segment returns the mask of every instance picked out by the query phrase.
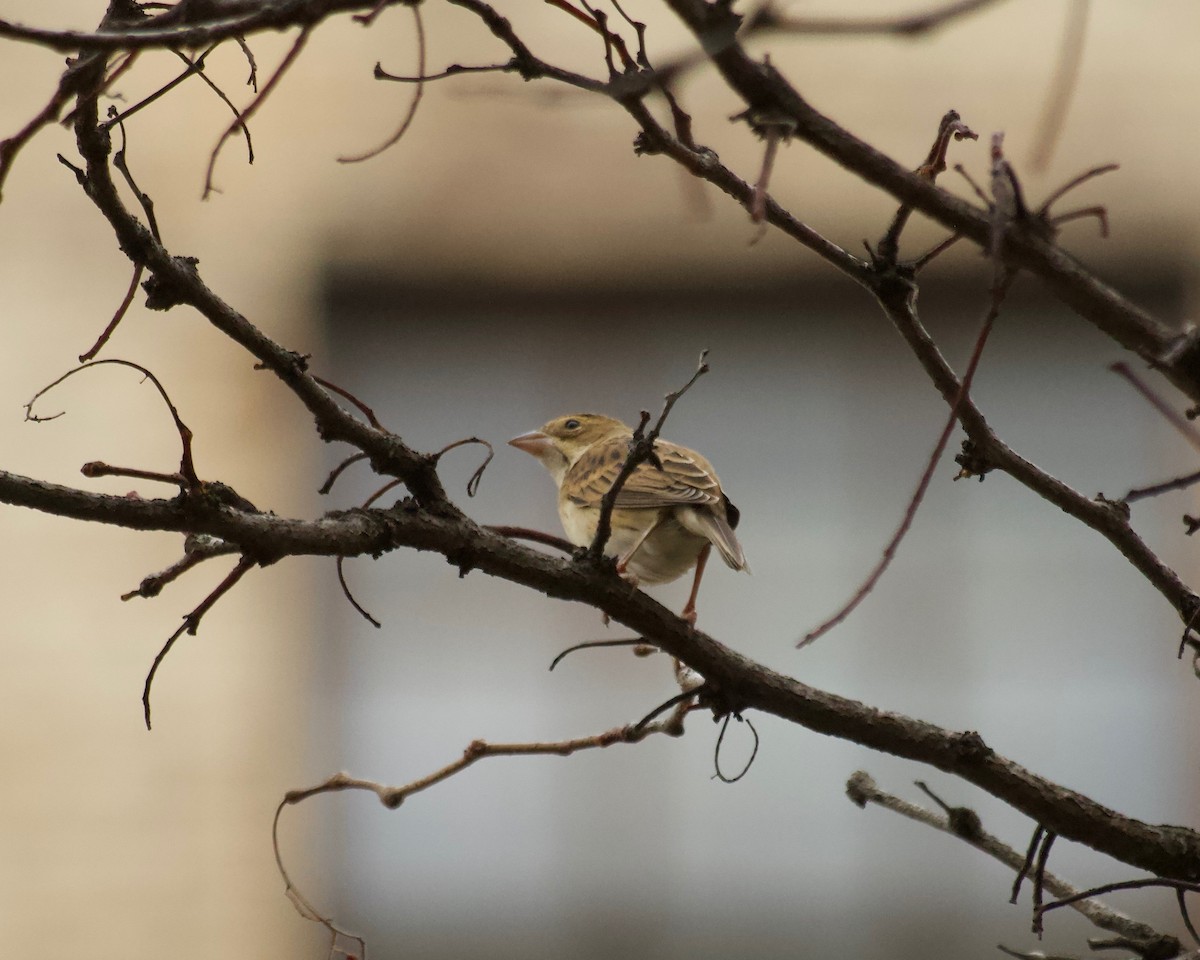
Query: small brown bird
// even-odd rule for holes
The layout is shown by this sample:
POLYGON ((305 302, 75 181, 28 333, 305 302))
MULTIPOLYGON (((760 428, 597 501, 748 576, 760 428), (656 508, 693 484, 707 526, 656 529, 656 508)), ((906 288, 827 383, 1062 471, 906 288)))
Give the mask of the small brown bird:
MULTIPOLYGON (((636 584, 672 582, 695 565, 696 572, 690 596, 681 616, 694 624, 697 591, 710 549, 714 544, 727 565, 736 570, 749 570, 743 551, 734 531, 740 514, 722 490, 713 466, 696 451, 659 439, 654 448, 663 469, 648 461, 640 464, 621 487, 611 515, 612 532, 605 546, 606 554, 618 558, 617 571, 636 584)), ((625 423, 599 414, 579 413, 556 418, 537 430, 511 439, 508 443, 540 459, 559 487, 558 510, 567 539, 579 546, 588 546, 594 538, 604 495, 611 487, 628 456, 633 433, 625 423)))

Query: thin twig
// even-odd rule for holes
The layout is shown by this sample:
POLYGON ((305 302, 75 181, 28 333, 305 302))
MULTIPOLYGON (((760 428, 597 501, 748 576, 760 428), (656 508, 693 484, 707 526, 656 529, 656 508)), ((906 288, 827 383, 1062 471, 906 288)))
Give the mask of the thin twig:
POLYGON ((85 363, 94 360, 100 351, 108 342, 131 305, 138 289, 138 285, 144 273, 144 265, 138 262, 134 267, 130 283, 125 295, 111 319, 91 348, 84 353, 78 356, 79 363, 85 363))
POLYGON ((1133 488, 1121 498, 1123 502, 1130 504, 1139 500, 1156 496, 1164 493, 1186 488, 1200 482, 1200 470, 1166 481, 1141 488, 1133 488))
MULTIPOLYGON (((935 813, 881 789, 870 775, 861 770, 851 775, 846 785, 847 796, 858 806, 864 808, 869 804, 873 804, 925 825, 959 838, 971 846, 1015 871, 1020 870, 1026 857, 978 825, 978 830, 964 832, 958 828, 952 817, 935 813)), ((1043 872, 1044 889, 1061 898, 1072 898, 1070 905, 1097 927, 1145 944, 1158 943, 1164 948, 1160 956, 1169 957, 1176 956, 1170 950, 1174 937, 1161 933, 1149 925, 1131 918, 1094 898, 1092 890, 1079 897, 1080 889, 1049 872, 1043 872)), ((1040 844, 1040 837, 1030 847, 1030 863, 1034 851, 1040 844)))
MULTIPOLYGON (((932 184, 946 168, 946 157, 951 143, 966 139, 977 140, 979 136, 961 121, 961 117, 957 111, 949 110, 940 120, 937 133, 925 160, 914 172, 932 184)), ((884 236, 877 245, 879 257, 886 263, 894 264, 897 260, 900 237, 912 213, 912 205, 901 204, 884 236)), ((956 240, 956 235, 924 256, 923 261, 927 262, 956 240)))
POLYGON ((153 384, 169 411, 180 438, 182 449, 179 472, 191 489, 198 489, 201 485, 194 466, 192 451, 192 432, 183 422, 174 404, 162 384, 154 374, 146 368, 134 362, 113 358, 107 358, 93 361, 70 370, 36 392, 32 398, 25 404, 26 420, 37 422, 54 419, 63 415, 61 412, 49 417, 40 417, 32 415, 32 409, 37 400, 55 387, 79 372, 92 369, 101 365, 118 365, 136 370, 153 384))
POLYGON ((1037 824, 1034 831, 1026 852, 1025 858, 1014 880, 1009 902, 1013 905, 1017 903, 1021 886, 1023 882, 1033 867, 1036 855, 1045 832, 1045 828, 1041 824, 1037 824))
POLYGON ((589 641, 576 644, 561 651, 551 662, 548 669, 552 671, 570 654, 581 650, 588 649, 633 646, 646 646, 645 638, 637 637, 629 638, 589 641))
POLYGON ((213 175, 218 156, 226 141, 241 127, 245 126, 262 105, 288 70, 295 62, 306 43, 312 30, 312 24, 305 24, 276 70, 249 106, 226 128, 211 152, 207 168, 202 199, 207 199, 214 190, 213 175))
POLYGON ((237 552, 239 548, 235 545, 211 536, 191 534, 185 538, 184 556, 163 571, 146 576, 135 590, 129 591, 121 595, 120 600, 127 601, 136 598, 152 598, 158 596, 164 587, 178 578, 184 573, 208 559, 237 552))
POLYGON ((349 391, 325 379, 315 375, 311 375, 314 382, 344 398, 354 405, 367 419, 371 426, 378 430, 384 431, 385 429, 380 422, 371 408, 349 391))
POLYGON ((636 744, 656 733, 677 737, 683 733, 683 713, 677 713, 657 724, 618 727, 596 735, 554 742, 494 743, 477 740, 468 745, 460 758, 425 776, 401 786, 392 786, 339 773, 312 787, 289 791, 278 804, 272 824, 272 843, 277 866, 288 896, 303 917, 321 923, 335 936, 344 936, 355 940, 365 949, 361 939, 353 936, 322 915, 301 892, 285 867, 279 836, 280 819, 284 809, 319 795, 353 790, 373 793, 387 809, 395 809, 412 796, 449 779, 481 760, 491 757, 512 756, 550 756, 565 757, 584 750, 608 747, 617 744, 636 744))
POLYGON ((357 600, 350 589, 344 573, 344 563, 345 557, 339 555, 335 560, 335 567, 338 581, 344 596, 356 612, 377 629, 381 629, 382 623, 366 610, 357 600))
POLYGON ((602 498, 596 532, 587 553, 594 558, 600 557, 611 534, 611 516, 620 491, 629 477, 642 463, 654 457, 654 445, 668 416, 676 403, 709 369, 706 361, 708 349, 701 352, 696 370, 683 387, 666 395, 663 408, 654 426, 643 437, 642 432, 650 414, 643 412, 642 420, 634 434, 634 442, 622 468, 609 489, 602 498))
POLYGON ((1034 147, 1029 162, 1034 171, 1040 172, 1046 169, 1058 142, 1079 77, 1086 35, 1089 0, 1072 0, 1064 30, 1054 74, 1049 86, 1047 98, 1033 138, 1034 147))
MULTIPOLYGON (((418 56, 417 86, 408 109, 400 125, 390 137, 378 146, 361 154, 339 157, 338 163, 355 163, 364 161, 380 155, 400 140, 411 126, 424 93, 424 80, 426 68, 426 42, 423 22, 419 5, 415 3, 408 5, 415 21, 418 56)), ((376 64, 376 77, 380 79, 381 65, 376 64)))
POLYGON ((188 65, 185 70, 144 98, 120 112, 113 111, 101 127, 111 127, 120 123, 150 105, 175 88, 189 77, 203 70, 205 60, 216 48, 218 44, 212 44, 206 49, 193 61, 179 50, 173 51, 188 65))
POLYGON ((750 26, 788 34, 837 36, 882 34, 915 37, 946 25, 956 19, 974 13, 1000 0, 957 0, 923 11, 902 15, 853 19, 836 17, 824 18, 811 17, 799 18, 783 17, 769 14, 756 18, 750 26))
POLYGON ((420 84, 463 74, 470 73, 499 72, 508 72, 515 69, 514 64, 510 61, 503 64, 479 65, 469 65, 453 64, 437 74, 409 76, 392 74, 383 69, 380 63, 376 64, 373 74, 375 79, 401 83, 411 83, 420 84))
POLYGON ((1033 918, 1032 931, 1040 938, 1043 932, 1042 909, 1044 898, 1046 867, 1051 849, 1057 836, 1053 831, 1047 830, 1042 840, 1036 860, 1033 876, 1033 918))
MULTIPOLYGON (((240 128, 247 147, 248 155, 248 163, 253 164, 255 159, 251 133, 243 115, 232 101, 218 85, 204 72, 202 63, 199 63, 196 72, 200 78, 232 112, 236 123, 240 128)), ((237 39, 243 51, 249 58, 251 71, 249 84, 257 93, 256 76, 256 66, 248 47, 240 37, 237 39)), ((190 63, 190 59, 181 51, 176 50, 176 54, 185 62, 190 63)))
POLYGON ((760 744, 760 739, 756 729, 750 720, 729 712, 722 719, 720 732, 714 748, 713 762, 714 766, 714 778, 728 784, 736 783, 747 774, 755 761, 760 744), (743 767, 736 775, 730 776, 725 774, 720 768, 720 753, 731 718, 736 720, 740 723, 745 723, 752 735, 753 745, 751 753, 743 767))
POLYGON ((871 592, 891 563, 901 542, 909 530, 958 419, 959 408, 967 396, 985 346, 1009 287, 1015 277, 1015 272, 1009 271, 1002 276, 992 292, 991 303, 982 325, 949 415, 898 527, 886 546, 878 563, 851 597, 836 613, 806 634, 797 644, 797 648, 805 647, 844 621, 871 592))
POLYGON ((555 548, 567 554, 573 554, 578 548, 574 544, 559 536, 528 528, 508 525, 486 525, 485 528, 505 537, 530 541, 555 548))
POLYGON ((1109 369, 1123 377, 1159 412, 1194 449, 1200 451, 1200 433, 1195 426, 1173 408, 1134 372, 1123 360, 1110 365, 1109 369))
POLYGON ((168 639, 155 657, 144 681, 142 700, 145 725, 147 730, 151 730, 151 713, 150 698, 153 681, 160 666, 176 642, 185 632, 194 636, 203 617, 221 597, 228 593, 257 562, 244 554, 234 568, 198 606, 185 616, 182 624, 168 639))
POLYGON ((368 454, 360 452, 346 458, 336 467, 331 472, 324 482, 318 489, 318 493, 322 495, 328 494, 332 489, 337 480, 344 471, 352 465, 358 462, 368 459, 368 454))
POLYGON ((485 446, 488 452, 484 459, 468 480, 466 488, 468 496, 473 498, 476 494, 484 472, 494 457, 494 449, 491 443, 478 437, 472 436, 449 444, 436 453, 431 455, 436 466, 444 454, 451 450, 467 444, 477 444, 485 446))

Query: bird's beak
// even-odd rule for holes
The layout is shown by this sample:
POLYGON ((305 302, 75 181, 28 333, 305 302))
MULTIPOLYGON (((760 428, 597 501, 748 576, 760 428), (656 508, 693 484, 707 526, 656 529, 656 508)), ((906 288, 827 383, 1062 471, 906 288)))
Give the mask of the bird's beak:
POLYGON ((541 459, 553 449, 553 442, 548 436, 540 431, 533 431, 513 438, 508 441, 509 445, 521 450, 541 459))

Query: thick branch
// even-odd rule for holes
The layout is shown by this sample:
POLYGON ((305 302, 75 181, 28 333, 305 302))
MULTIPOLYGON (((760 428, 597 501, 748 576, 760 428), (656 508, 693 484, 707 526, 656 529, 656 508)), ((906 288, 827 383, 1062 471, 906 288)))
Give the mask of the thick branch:
MULTIPOLYGON (((117 51, 161 47, 171 48, 200 47, 222 40, 258 32, 310 26, 337 13, 372 10, 379 5, 377 0, 214 0, 201 4, 184 0, 162 14, 126 29, 103 28, 97 31, 59 31, 26 26, 0 19, 0 37, 29 42, 62 52, 86 51, 117 51), (189 19, 195 8, 201 8, 210 19, 189 19), (212 17, 214 9, 223 15, 212 17)), ((386 0, 385 6, 399 4, 406 0, 386 0)))
MULTIPOLYGON (((1200 599, 1171 568, 1162 562, 1135 532, 1129 522, 1128 509, 1102 498, 1090 499, 1034 465, 1001 441, 992 430, 983 414, 968 396, 957 407, 960 422, 988 466, 1000 469, 1046 500, 1107 538, 1171 604, 1186 624, 1191 622, 1200 606, 1200 599)), ((876 288, 880 304, 915 354, 925 371, 948 404, 954 405, 960 393, 959 380, 919 320, 914 303, 915 287, 902 277, 891 275, 881 278, 876 288)))
POLYGON ((136 264, 143 264, 152 274, 153 293, 148 305, 162 309, 186 303, 200 312, 212 325, 252 354, 263 366, 277 375, 313 414, 320 436, 327 441, 343 440, 368 454, 377 472, 402 478, 415 497, 429 509, 455 511, 442 488, 432 461, 407 446, 399 437, 366 423, 347 412, 307 371, 306 359, 281 347, 212 291, 201 279, 193 258, 173 256, 124 205, 112 179, 108 161, 110 146, 109 132, 100 126, 97 102, 93 97, 84 97, 76 110, 75 128, 78 147, 88 166, 81 182, 87 194, 110 223, 122 251, 136 264))
POLYGON ((1059 786, 992 752, 975 733, 957 733, 813 688, 754 662, 692 627, 647 595, 631 591, 622 579, 591 564, 548 556, 511 541, 460 516, 434 516, 405 502, 389 510, 351 510, 309 522, 244 511, 199 497, 170 500, 140 500, 86 493, 0 471, 0 502, 27 506, 63 516, 101 521, 133 528, 207 533, 237 545, 259 560, 295 554, 344 555, 372 554, 403 547, 440 553, 462 573, 475 569, 540 591, 548 596, 592 605, 701 673, 737 709, 759 709, 810 729, 932 766, 975 784, 1057 833, 1157 875, 1189 880, 1200 879, 1200 834, 1179 826, 1154 826, 1123 816, 1078 793, 1059 786))
MULTIPOLYGON (((743 98, 752 112, 788 117, 795 125, 794 135, 855 174, 986 249, 993 225, 986 211, 974 207, 906 169, 811 107, 775 68, 752 59, 735 39, 740 20, 728 3, 711 4, 703 0, 665 0, 695 34, 730 87, 743 98)), ((1193 399, 1200 400, 1200 337, 1191 334, 1182 336, 1105 284, 1049 239, 1031 230, 1007 230, 1002 251, 1007 261, 1038 276, 1057 297, 1112 338, 1160 369, 1176 386, 1193 399)))

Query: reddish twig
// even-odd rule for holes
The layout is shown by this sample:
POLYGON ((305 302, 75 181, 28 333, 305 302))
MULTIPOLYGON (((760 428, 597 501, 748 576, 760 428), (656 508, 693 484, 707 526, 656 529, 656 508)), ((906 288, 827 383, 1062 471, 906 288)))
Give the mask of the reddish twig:
POLYGON ((523 527, 504 525, 488 525, 484 528, 509 538, 526 540, 555 548, 569 555, 575 552, 576 546, 562 537, 523 527))
POLYGON ((94 361, 72 369, 38 391, 25 405, 26 419, 35 422, 42 422, 62 416, 62 412, 49 417, 37 417, 32 414, 32 408, 36 401, 52 389, 79 372, 108 364, 123 366, 136 370, 152 383, 168 408, 181 441, 182 451, 179 472, 189 488, 193 490, 200 489, 201 483, 195 471, 192 452, 192 432, 183 422, 174 404, 163 386, 156 376, 146 368, 136 363, 120 359, 110 358, 94 361))
POLYGON ((344 398, 354 405, 367 419, 371 426, 380 431, 386 430, 377 418, 372 409, 354 395, 345 389, 323 378, 310 374, 314 382, 344 398))
MULTIPOLYGON (((949 110, 941 119, 937 133, 925 160, 914 172, 932 184, 946 168, 946 159, 950 143, 966 139, 977 140, 979 136, 962 122, 957 110, 949 110)), ((913 209, 910 204, 901 204, 887 230, 877 246, 879 258, 890 265, 897 261, 900 236, 910 217, 913 209)), ((953 236, 922 258, 922 264, 930 260, 953 242, 958 236, 953 236)))
POLYGON ((296 39, 274 73, 244 112, 227 127, 212 150, 206 172, 204 188, 201 198, 206 199, 216 189, 213 184, 213 175, 218 156, 225 143, 240 127, 245 126, 262 105, 288 70, 295 62, 306 43, 312 29, 312 24, 305 24, 301 29, 296 39))
POLYGON ((469 444, 479 444, 485 446, 488 452, 484 460, 469 478, 466 489, 469 497, 475 497, 484 472, 494 457, 494 449, 491 443, 478 437, 472 436, 449 444, 431 456, 435 465, 440 462, 441 457, 449 451, 458 447, 469 444))
MULTIPOLYGON (((355 163, 364 161, 380 155, 400 140, 408 130, 414 119, 424 93, 424 78, 426 70, 426 42, 423 22, 419 6, 414 3, 409 6, 413 16, 416 28, 418 59, 417 82, 415 91, 405 116, 396 131, 385 141, 378 146, 359 155, 343 156, 338 158, 338 163, 355 163)), ((382 66, 377 62, 375 69, 376 79, 381 79, 382 66)))
POLYGON ((140 262, 135 265, 130 283, 125 295, 113 316, 92 347, 78 357, 79 363, 86 363, 93 360, 107 343, 126 314, 133 301, 137 291, 139 283, 144 272, 144 265, 140 262))
POLYGON ((805 647, 844 621, 874 588, 891 563, 901 542, 909 530, 957 421, 959 410, 967 396, 989 335, 1015 273, 1007 270, 993 288, 991 304, 982 325, 949 415, 914 493, 909 502, 900 524, 885 548, 880 560, 854 594, 835 614, 807 633, 797 644, 797 648, 805 647))
POLYGON ((1142 397, 1146 399, 1176 430, 1194 449, 1200 451, 1200 432, 1183 416, 1176 411, 1140 378, 1131 369, 1123 360, 1110 365, 1109 369, 1126 379, 1142 397))
POLYGON ((168 639, 155 657, 145 679, 142 698, 144 719, 147 730, 151 730, 151 716, 150 697, 152 684, 159 667, 178 639, 185 633, 194 636, 203 617, 219 599, 231 590, 249 570, 255 566, 257 562, 243 554, 234 568, 222 581, 197 607, 184 617, 183 623, 168 639))
POLYGON ((1057 62, 1045 104, 1033 138, 1034 148, 1030 156, 1030 167, 1037 172, 1045 170, 1052 156, 1063 128, 1066 116, 1077 85, 1085 42, 1089 0, 1072 0, 1064 30, 1057 62))
POLYGON ((335 560, 335 567, 338 581, 344 596, 355 611, 377 629, 381 628, 381 622, 366 610, 356 599, 350 589, 344 573, 344 563, 345 557, 339 555, 335 560))
POLYGON ((342 473, 349 467, 358 462, 368 459, 368 454, 360 452, 350 456, 344 460, 336 467, 331 472, 325 481, 318 489, 318 493, 322 495, 328 494, 342 473))

